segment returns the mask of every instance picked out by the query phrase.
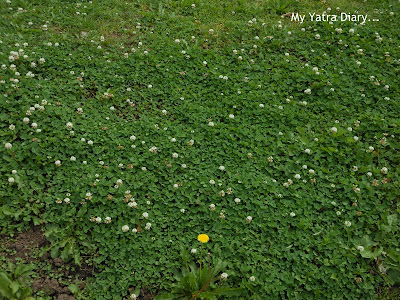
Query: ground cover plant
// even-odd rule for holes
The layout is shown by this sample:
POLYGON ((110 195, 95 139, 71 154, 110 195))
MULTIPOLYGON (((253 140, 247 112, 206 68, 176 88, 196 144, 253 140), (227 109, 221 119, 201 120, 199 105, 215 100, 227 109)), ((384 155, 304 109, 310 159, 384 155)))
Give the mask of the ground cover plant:
POLYGON ((0 296, 5 297, 47 299, 153 299, 306 299, 398 299, 400 275, 399 210, 400 133, 399 80, 400 56, 399 29, 400 2, 396 1, 171 1, 100 0, 96 1, 0 0, 0 134, 1 138, 0 191, 0 275, 8 279, 0 284, 0 296), (5 248, 18 241, 25 232, 44 233, 33 254, 5 248), (368 21, 314 21, 307 14, 368 14, 368 21), (35 275, 62 284, 59 295, 28 287, 35 275), (54 262, 65 264, 71 277, 58 275, 54 262), (28 278, 12 275, 32 263, 28 278), (307 16, 303 23, 291 19, 294 11, 307 16))

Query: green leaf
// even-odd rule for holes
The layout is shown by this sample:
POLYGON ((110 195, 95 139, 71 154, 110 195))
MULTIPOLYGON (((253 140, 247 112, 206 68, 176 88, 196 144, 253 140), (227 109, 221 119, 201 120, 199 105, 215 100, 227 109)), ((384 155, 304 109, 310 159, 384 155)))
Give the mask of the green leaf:
POLYGON ((244 288, 242 287, 236 288, 223 287, 212 290, 214 291, 212 292, 219 295, 233 296, 236 296, 241 295, 244 290, 244 288))
POLYGON ((7 299, 12 299, 13 294, 11 289, 10 286, 12 282, 5 273, 1 272, 0 273, 0 294, 7 299))
POLYGON ((74 284, 70 284, 68 287, 69 290, 74 294, 78 293, 80 289, 79 289, 78 285, 74 284))
POLYGON ((389 226, 393 226, 397 224, 398 216, 395 214, 391 214, 393 215, 390 215, 387 217, 389 226))
POLYGON ((169 293, 164 293, 166 294, 161 294, 156 296, 154 299, 155 300, 172 300, 177 299, 176 295, 169 293))
POLYGON ((54 246, 56 247, 52 248, 51 252, 51 256, 53 259, 59 257, 60 255, 60 248, 58 246, 54 246))
POLYGON ((74 256, 74 261, 76 265, 81 266, 81 256, 79 252, 76 252, 74 256))
POLYGON ((132 294, 135 294, 138 298, 140 293, 141 287, 139 284, 135 289, 132 294))
POLYGON ((388 276, 392 283, 393 284, 400 284, 400 270, 390 269, 387 272, 387 276, 388 276))
POLYGON ((9 286, 11 289, 13 294, 16 294, 18 290, 19 290, 21 286, 20 285, 17 281, 12 281, 14 282, 11 282, 9 286))

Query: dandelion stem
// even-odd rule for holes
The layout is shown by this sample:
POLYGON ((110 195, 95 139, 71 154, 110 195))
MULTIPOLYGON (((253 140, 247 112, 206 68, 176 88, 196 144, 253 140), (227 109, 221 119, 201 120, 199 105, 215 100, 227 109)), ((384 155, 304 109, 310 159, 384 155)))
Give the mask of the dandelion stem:
POLYGON ((200 262, 200 274, 198 275, 201 275, 201 264, 202 256, 203 244, 201 245, 201 249, 200 262))

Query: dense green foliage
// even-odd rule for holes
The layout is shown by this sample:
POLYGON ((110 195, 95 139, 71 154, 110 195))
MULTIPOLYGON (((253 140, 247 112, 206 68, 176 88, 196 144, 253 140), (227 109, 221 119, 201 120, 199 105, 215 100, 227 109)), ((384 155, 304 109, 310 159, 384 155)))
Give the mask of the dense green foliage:
POLYGON ((398 236, 400 150, 400 82, 399 3, 395 1, 339 2, 326 3, 221 1, 73 1, 1 0, 0 6, 0 92, 1 179, 0 200, 1 234, 11 234, 35 224, 43 226, 50 241, 52 256, 81 263, 83 255, 92 257, 97 271, 93 282, 88 285, 88 298, 119 299, 128 295, 128 288, 140 285, 155 290, 164 290, 174 281, 173 268, 180 268, 179 248, 198 248, 192 259, 197 262, 200 253, 197 235, 205 232, 211 238, 205 247, 215 258, 227 261, 228 285, 245 287, 248 291, 247 299, 373 299, 378 286, 399 283, 400 246, 398 236), (362 25, 351 22, 305 22, 301 24, 280 17, 281 11, 322 12, 329 6, 338 14, 342 11, 369 15, 371 20, 362 25))

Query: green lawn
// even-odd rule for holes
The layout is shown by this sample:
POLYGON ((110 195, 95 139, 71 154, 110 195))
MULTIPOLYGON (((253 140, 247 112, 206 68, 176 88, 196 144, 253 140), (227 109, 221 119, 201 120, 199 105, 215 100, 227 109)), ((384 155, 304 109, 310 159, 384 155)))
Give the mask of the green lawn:
POLYGON ((0 134, 1 138, 0 163, 0 296, 9 299, 59 299, 56 294, 29 288, 33 279, 56 275, 45 270, 44 263, 24 261, 9 267, 5 241, 33 228, 42 230, 48 241, 39 247, 37 257, 48 254, 53 259, 60 257, 69 268, 89 268, 92 272, 83 285, 74 284, 73 275, 65 284, 76 299, 134 299, 133 293, 143 299, 217 299, 398 299, 400 279, 399 201, 400 197, 400 1, 342 1, 146 0, 82 0, 0 0, 0 134), (366 16, 366 23, 339 20, 342 13, 366 16), (338 15, 338 21, 317 21, 308 14, 338 15), (291 21, 290 11, 305 15, 304 23, 291 21), (202 244, 197 240, 198 234, 208 234, 209 242, 202 244), (32 266, 33 272, 15 271, 18 266, 32 266), (24 282, 20 274, 25 272, 32 280, 24 282))

